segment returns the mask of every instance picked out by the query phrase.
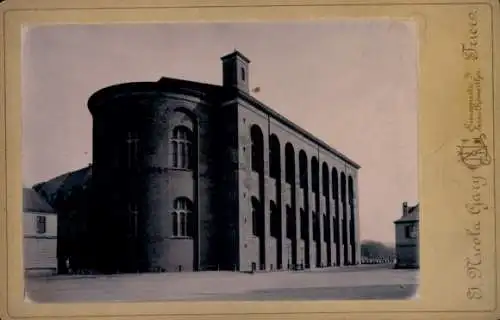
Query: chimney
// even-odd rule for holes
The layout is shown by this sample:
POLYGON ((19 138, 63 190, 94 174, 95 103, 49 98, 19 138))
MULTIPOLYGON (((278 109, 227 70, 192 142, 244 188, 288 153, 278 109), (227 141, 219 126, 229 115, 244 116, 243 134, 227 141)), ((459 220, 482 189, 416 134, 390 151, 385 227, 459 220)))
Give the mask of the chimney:
POLYGON ((236 88, 247 93, 249 92, 249 72, 248 68, 250 60, 241 53, 236 50, 234 52, 229 54, 222 57, 221 58, 223 66, 223 87, 236 88))
POLYGON ((403 216, 406 216, 408 213, 408 204, 407 202, 403 202, 402 206, 403 216))

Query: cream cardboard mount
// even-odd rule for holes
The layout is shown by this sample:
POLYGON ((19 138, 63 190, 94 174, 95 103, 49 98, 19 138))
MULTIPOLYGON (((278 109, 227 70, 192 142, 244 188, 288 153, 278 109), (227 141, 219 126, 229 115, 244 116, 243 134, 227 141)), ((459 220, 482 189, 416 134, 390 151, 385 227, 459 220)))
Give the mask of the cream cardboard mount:
POLYGON ((219 1, 208 4, 197 1, 109 1, 4 1, 1 5, 2 45, 0 117, 1 177, 0 252, 0 315, 1 319, 106 318, 267 318, 398 319, 499 319, 496 199, 497 170, 494 161, 498 147, 494 132, 497 124, 499 3, 495 1, 322 1, 219 1), (93 220, 94 235, 109 235, 94 263, 105 269, 121 269, 129 260, 141 274, 117 274, 116 270, 100 270, 111 274, 26 275, 27 268, 45 268, 84 273, 74 258, 89 247, 64 244, 64 230, 78 230, 79 222, 69 223, 58 213, 56 237, 48 234, 39 210, 28 216, 23 201, 23 187, 47 191, 43 200, 59 208, 86 186, 52 200, 48 184, 35 186, 36 182, 51 181, 51 186, 69 184, 86 168, 92 167, 92 184, 101 186, 99 220, 93 220), (373 228, 396 234, 393 222, 401 216, 401 202, 418 202, 418 271, 388 268, 381 270, 362 264, 361 240, 378 235, 373 228), (364 296, 341 298, 365 285, 381 289, 378 277, 394 290, 416 287, 405 299, 364 296), (213 232, 203 214, 218 203, 235 204, 216 210, 230 232, 213 232), (208 243, 200 240, 202 233, 232 255, 210 256, 208 243), (218 70, 217 58, 236 49, 241 53, 218 70), (221 174, 214 175, 202 156, 213 153, 221 174), (130 245, 134 229, 137 237, 148 233, 141 250, 130 245), (100 122, 85 107, 91 102, 98 106, 100 122), (155 125, 131 132, 131 125, 150 121, 155 125), (137 111, 120 116, 121 121, 109 115, 121 109, 137 111), (168 177, 131 180, 133 167, 145 177, 168 177), (145 133, 162 141, 154 146, 145 143, 145 133), (294 147, 292 161, 286 161, 286 142, 294 147), (360 162, 359 171, 345 164, 352 158, 360 162), (146 186, 140 193, 120 187, 146 186), (61 259, 61 253, 71 246, 73 255, 61 259), (105 193, 107 180, 119 186, 105 193), (227 193, 215 193, 221 185, 230 186, 227 193), (176 116, 189 105, 195 112, 176 116), (204 144, 206 134, 221 137, 204 144), (156 221, 146 225, 144 211, 156 221), (287 218, 296 217, 297 224, 286 225, 287 218), (410 181, 414 180, 414 190, 399 181, 410 181), (372 53, 379 53, 375 61, 367 62, 372 53), (210 118, 215 109, 224 117, 210 118), (128 171, 113 171, 129 163, 128 171), (206 272, 190 271, 204 265, 206 272), (302 296, 308 289, 316 298, 302 296), (87 298, 71 299, 75 292, 87 298), (337 185, 333 168, 340 172, 337 185), (148 163, 148 173, 138 163, 148 163), (251 131, 254 121, 261 130, 251 131), (131 219, 114 220, 119 214, 131 219), (300 161, 302 148, 307 161, 300 161), (165 115, 159 111, 166 104, 165 115))

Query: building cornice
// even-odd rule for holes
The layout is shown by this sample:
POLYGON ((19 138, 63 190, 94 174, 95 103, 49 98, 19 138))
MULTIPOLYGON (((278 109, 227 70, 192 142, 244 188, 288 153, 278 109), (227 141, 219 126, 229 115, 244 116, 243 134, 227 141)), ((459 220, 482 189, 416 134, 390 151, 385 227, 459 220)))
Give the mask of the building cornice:
POLYGON ((307 139, 317 144, 327 151, 331 153, 347 163, 356 169, 360 169, 361 166, 348 157, 332 147, 325 142, 299 126, 274 110, 266 105, 262 102, 241 90, 237 90, 237 97, 249 103, 256 108, 277 120, 289 128, 297 132, 307 139))

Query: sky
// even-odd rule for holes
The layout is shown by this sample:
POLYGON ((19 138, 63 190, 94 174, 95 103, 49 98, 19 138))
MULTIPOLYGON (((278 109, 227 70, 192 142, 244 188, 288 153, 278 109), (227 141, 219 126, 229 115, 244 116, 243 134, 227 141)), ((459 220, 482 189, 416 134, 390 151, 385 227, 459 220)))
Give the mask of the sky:
POLYGON ((60 25, 32 27, 24 34, 22 83, 23 101, 23 184, 27 187, 66 172, 87 166, 92 160, 92 119, 86 104, 90 95, 101 88, 121 82, 156 81, 163 76, 217 84, 222 84, 222 68, 220 57, 237 49, 251 60, 249 71, 250 87, 261 87, 255 97, 361 165, 358 178, 360 226, 361 238, 394 244, 394 220, 400 217, 403 200, 412 205, 418 201, 417 148, 417 38, 414 23, 387 19, 369 20, 346 20, 318 22, 255 23, 183 23, 108 25, 60 25))

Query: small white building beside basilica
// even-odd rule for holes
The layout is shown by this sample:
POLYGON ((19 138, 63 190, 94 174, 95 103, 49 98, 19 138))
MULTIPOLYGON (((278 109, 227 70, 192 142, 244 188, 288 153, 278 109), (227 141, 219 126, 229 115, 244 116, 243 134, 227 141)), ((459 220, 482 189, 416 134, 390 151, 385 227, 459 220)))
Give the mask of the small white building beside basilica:
POLYGON ((57 272, 57 215, 53 209, 37 192, 30 188, 23 188, 23 218, 24 236, 23 243, 24 259, 23 261, 26 274, 35 274, 46 273, 51 274, 57 272))

